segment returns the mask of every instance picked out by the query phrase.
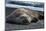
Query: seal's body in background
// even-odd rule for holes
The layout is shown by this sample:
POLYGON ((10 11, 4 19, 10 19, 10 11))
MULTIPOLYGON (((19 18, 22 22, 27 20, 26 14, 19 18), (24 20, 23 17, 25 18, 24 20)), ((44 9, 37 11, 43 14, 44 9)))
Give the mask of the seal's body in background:
POLYGON ((44 17, 42 16, 44 15, 42 15, 37 12, 35 12, 29 9, 21 8, 19 8, 17 9, 11 13, 11 14, 6 17, 7 21, 7 22, 17 24, 30 24, 32 22, 36 22, 44 17))

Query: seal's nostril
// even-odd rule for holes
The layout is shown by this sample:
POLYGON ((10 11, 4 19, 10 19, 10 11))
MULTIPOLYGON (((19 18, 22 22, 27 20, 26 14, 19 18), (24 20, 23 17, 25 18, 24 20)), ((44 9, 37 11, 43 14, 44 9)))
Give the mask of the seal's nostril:
POLYGON ((23 23, 29 23, 27 19, 25 19, 24 18, 23 23))
POLYGON ((29 23, 26 17, 23 16, 21 17, 23 24, 29 24, 29 23))
POLYGON ((30 24, 26 18, 24 21, 23 19, 23 24, 27 24, 26 25, 30 24))

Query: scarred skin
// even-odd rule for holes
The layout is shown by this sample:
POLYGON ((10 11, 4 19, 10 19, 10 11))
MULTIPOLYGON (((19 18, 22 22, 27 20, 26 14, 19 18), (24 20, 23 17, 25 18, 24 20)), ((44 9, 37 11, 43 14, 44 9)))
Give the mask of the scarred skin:
POLYGON ((6 17, 7 22, 6 20, 6 22, 16 24, 29 24, 33 22, 37 22, 38 20, 42 19, 43 15, 42 15, 37 12, 35 12, 29 9, 23 8, 19 8, 15 10, 11 13, 11 14, 6 17), (41 18, 40 19, 40 17, 41 17, 41 18))

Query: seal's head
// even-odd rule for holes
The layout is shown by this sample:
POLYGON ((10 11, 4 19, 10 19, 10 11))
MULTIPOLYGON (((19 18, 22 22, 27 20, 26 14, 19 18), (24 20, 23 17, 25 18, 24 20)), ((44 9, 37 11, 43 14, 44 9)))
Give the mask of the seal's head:
POLYGON ((15 11, 14 11, 7 17, 7 20, 10 20, 6 22, 14 23, 15 24, 16 23, 16 24, 30 24, 33 21, 35 22, 35 20, 37 20, 39 15, 38 14, 33 12, 34 12, 28 9, 20 8, 15 10, 15 11), (37 18, 37 19, 36 19, 37 18))

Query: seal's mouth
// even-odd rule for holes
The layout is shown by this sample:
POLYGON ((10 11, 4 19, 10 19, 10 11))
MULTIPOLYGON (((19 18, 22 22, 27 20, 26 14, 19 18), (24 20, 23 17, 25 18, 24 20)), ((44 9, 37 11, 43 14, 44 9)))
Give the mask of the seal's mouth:
POLYGON ((28 17, 24 16, 19 16, 21 17, 17 17, 15 22, 19 24, 29 24, 30 22, 29 23, 30 19, 29 21, 28 17))

